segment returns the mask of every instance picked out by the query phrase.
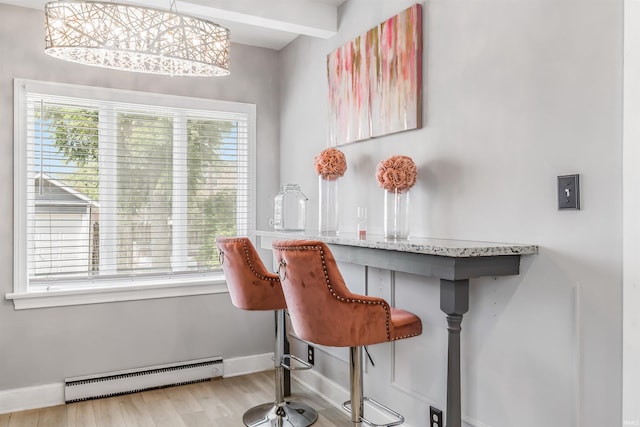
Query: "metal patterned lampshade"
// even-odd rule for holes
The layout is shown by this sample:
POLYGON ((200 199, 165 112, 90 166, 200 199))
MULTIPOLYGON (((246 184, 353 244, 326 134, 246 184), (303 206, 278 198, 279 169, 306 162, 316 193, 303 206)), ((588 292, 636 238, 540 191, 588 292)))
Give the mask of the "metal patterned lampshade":
POLYGON ((229 30, 209 21, 168 11, 108 2, 76 1, 56 1, 45 4, 45 52, 57 58, 84 64, 129 71, 180 76, 220 76, 229 74, 228 66, 230 45, 229 30))

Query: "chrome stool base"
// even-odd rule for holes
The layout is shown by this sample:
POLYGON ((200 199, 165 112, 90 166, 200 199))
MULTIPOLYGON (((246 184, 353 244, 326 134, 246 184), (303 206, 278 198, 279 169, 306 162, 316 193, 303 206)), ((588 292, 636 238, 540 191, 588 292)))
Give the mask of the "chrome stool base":
POLYGON ((404 417, 400 414, 375 400, 364 396, 363 391, 363 365, 362 363, 363 355, 362 351, 364 347, 359 346, 355 347, 350 347, 350 393, 351 400, 344 402, 342 407, 351 415, 351 427, 361 427, 365 424, 371 427, 390 427, 400 425, 404 423, 404 417), (377 424, 364 417, 364 402, 366 401, 376 407, 384 413, 395 420, 382 424, 377 424))
POLYGON ((244 414, 243 419, 244 425, 248 427, 307 427, 315 423, 318 418, 317 412, 309 406, 300 402, 285 402, 281 404, 268 403, 257 406, 250 409, 244 414))

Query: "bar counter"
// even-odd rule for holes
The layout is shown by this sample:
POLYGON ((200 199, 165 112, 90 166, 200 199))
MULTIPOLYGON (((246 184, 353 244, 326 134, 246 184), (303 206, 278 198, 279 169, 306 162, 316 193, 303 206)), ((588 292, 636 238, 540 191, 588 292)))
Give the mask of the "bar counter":
POLYGON ((271 250, 271 245, 274 240, 317 240, 327 243, 337 261, 436 278, 440 278, 440 308, 447 315, 448 331, 447 405, 445 415, 447 427, 461 427, 460 340, 461 322, 469 307, 469 279, 484 277, 515 275, 519 274, 521 256, 538 254, 537 245, 470 241, 411 237, 407 240, 389 240, 380 235, 367 235, 365 239, 360 239, 357 233, 341 233, 337 235, 321 235, 309 232, 256 231, 256 236, 260 238, 260 247, 271 250))

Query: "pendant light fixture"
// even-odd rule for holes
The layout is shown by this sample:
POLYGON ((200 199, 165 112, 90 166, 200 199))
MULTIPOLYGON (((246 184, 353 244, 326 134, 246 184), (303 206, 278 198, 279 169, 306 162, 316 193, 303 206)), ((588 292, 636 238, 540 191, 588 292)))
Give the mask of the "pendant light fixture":
POLYGON ((179 76, 223 76, 229 74, 229 30, 213 22, 177 13, 174 0, 168 11, 118 3, 93 1, 56 1, 47 3, 45 7, 45 52, 57 58, 88 65, 128 71, 179 76))

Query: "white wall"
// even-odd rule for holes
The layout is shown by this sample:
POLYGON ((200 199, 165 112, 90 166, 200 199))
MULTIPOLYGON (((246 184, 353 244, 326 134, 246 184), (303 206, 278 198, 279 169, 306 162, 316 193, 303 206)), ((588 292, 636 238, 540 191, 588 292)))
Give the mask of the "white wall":
MULTIPOLYGON (((622 271, 622 82, 623 0, 539 0, 517 1, 427 0, 424 4, 424 127, 420 129, 345 146, 349 169, 340 182, 341 229, 356 231, 356 206, 368 206, 370 233, 382 233, 382 192, 374 181, 377 162, 393 154, 408 154, 418 163, 420 178, 412 193, 413 217, 411 227, 413 235, 461 239, 534 243, 540 245, 540 255, 524 258, 520 276, 473 281, 470 310, 463 323, 463 416, 471 425, 497 427, 597 427, 621 425, 622 271), (581 174, 582 211, 557 212, 556 176, 573 173, 581 174)), ((300 37, 281 52, 281 182, 298 182, 310 199, 310 225, 317 224, 317 187, 312 158, 327 145, 327 122, 326 54, 413 3, 413 1, 350 0, 341 7, 339 34, 328 41, 300 37)), ((393 387, 385 401, 409 411, 408 423, 413 426, 425 425, 429 403, 442 408, 445 401, 444 317, 439 311, 435 280, 416 284, 416 277, 396 277, 396 298, 423 317, 426 334, 419 339, 427 366, 417 366, 413 376, 422 378, 417 399, 393 387)), ((375 395, 391 382, 412 377, 399 363, 395 363, 395 380, 378 381, 379 374, 367 374, 375 395)), ((333 380, 345 384, 341 363, 321 354, 318 363, 333 380)), ((374 280, 385 275, 374 271, 374 280)))
POLYGON ((231 76, 223 78, 174 78, 113 71, 78 65, 50 58, 44 54, 43 13, 36 10, 0 5, 0 211, 4 219, 0 224, 0 359, 0 391, 23 387, 60 382, 67 377, 147 366, 218 355, 229 358, 273 352, 273 318, 271 313, 249 313, 233 307, 227 294, 18 311, 2 296, 13 290, 13 81, 15 77, 244 102, 257 104, 257 117, 258 189, 258 226, 264 228, 271 209, 271 197, 277 192, 278 180, 277 176, 279 133, 278 108, 278 64, 276 51, 237 45, 231 47, 231 76))
POLYGON ((640 225, 637 220, 640 209, 640 191, 637 184, 640 179, 640 170, 637 166, 640 159, 640 122, 638 118, 640 114, 640 33, 640 0, 625 0, 624 67, 624 190, 623 198, 624 206, 624 311, 623 328, 624 332, 623 361, 623 425, 640 425, 640 291, 639 287, 640 281, 640 225))

